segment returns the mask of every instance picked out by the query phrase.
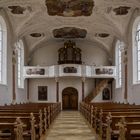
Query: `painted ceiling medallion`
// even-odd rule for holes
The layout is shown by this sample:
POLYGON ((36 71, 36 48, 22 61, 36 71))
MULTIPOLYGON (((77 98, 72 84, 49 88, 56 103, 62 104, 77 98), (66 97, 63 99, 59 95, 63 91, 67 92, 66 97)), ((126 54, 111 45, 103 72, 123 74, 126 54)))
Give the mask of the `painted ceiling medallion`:
POLYGON ((30 36, 35 37, 41 37, 43 35, 40 33, 31 33, 30 36))
POLYGON ((109 34, 107 33, 96 33, 95 36, 98 37, 105 38, 109 36, 109 34))
POLYGON ((49 15, 51 16, 55 16, 55 15, 59 16, 70 17, 85 16, 90 16, 92 14, 92 10, 94 5, 94 1, 92 0, 46 0, 46 4, 48 12, 49 15))
POLYGON ((27 9, 25 7, 17 6, 8 6, 9 9, 11 9, 11 13, 14 14, 24 14, 24 11, 27 9))
POLYGON ((85 38, 87 33, 88 32, 84 29, 77 28, 73 27, 63 27, 65 28, 55 29, 53 30, 53 34, 55 38, 85 38))
POLYGON ((124 15, 128 14, 128 10, 132 7, 123 6, 119 6, 121 7, 115 8, 112 10, 114 11, 116 15, 124 15))

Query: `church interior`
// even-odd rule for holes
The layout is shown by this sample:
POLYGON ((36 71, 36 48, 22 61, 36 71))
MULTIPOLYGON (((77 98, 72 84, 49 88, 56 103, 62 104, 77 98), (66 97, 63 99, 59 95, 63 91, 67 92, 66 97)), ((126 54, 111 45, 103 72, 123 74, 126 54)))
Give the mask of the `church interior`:
POLYGON ((140 0, 0 0, 0 140, 91 140, 140 140, 140 0))

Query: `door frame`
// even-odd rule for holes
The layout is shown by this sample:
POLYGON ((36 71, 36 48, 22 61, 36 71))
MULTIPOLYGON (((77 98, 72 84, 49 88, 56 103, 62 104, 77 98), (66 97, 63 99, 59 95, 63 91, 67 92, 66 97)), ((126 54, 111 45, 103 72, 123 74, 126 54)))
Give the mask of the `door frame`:
POLYGON ((62 92, 62 110, 68 110, 66 109, 64 109, 63 106, 63 97, 66 95, 70 95, 72 93, 69 93, 73 91, 74 91, 72 95, 75 95, 77 99, 77 103, 76 101, 77 106, 76 109, 68 109, 69 110, 78 110, 78 106, 79 98, 78 90, 76 88, 72 87, 67 87, 63 89, 62 92), (70 90, 71 90, 72 91, 70 91, 70 90))

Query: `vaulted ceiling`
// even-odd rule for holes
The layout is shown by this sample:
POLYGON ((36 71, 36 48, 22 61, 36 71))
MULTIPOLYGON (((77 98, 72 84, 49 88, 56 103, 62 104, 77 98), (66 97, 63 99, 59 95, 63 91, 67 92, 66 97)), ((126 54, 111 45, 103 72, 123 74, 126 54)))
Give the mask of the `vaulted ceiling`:
POLYGON ((31 55, 36 49, 42 44, 40 43, 46 42, 51 40, 56 41, 60 41, 64 39, 60 38, 55 38, 53 34, 53 30, 67 27, 72 27, 77 28, 82 30, 86 30, 86 37, 81 39, 77 37, 77 40, 92 42, 101 46, 104 50, 110 54, 112 48, 112 44, 115 38, 125 39, 126 33, 130 19, 135 9, 140 8, 140 0, 0 0, 0 9, 4 11, 9 19, 13 29, 14 33, 17 38, 24 38, 28 47, 28 50, 31 55))

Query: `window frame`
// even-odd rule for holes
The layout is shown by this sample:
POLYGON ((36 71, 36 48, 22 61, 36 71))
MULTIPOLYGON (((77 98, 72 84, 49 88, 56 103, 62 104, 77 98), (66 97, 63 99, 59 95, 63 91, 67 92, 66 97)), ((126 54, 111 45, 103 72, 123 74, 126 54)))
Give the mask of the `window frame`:
POLYGON ((119 40, 117 40, 115 46, 115 51, 116 55, 115 59, 116 67, 117 68, 116 71, 117 72, 116 79, 116 88, 121 88, 122 86, 122 63, 123 65, 122 58, 122 52, 124 45, 124 43, 119 40))
POLYGON ((23 74, 24 60, 24 45, 22 40, 20 40, 16 42, 17 56, 17 82, 18 88, 22 88, 23 90, 24 86, 24 79, 23 74))
POLYGON ((0 64, 1 69, 0 72, 0 85, 7 85, 7 26, 5 21, 3 17, 0 15, 0 27, 1 37, 0 42, 1 46, 1 50, 0 61, 1 59, 0 64))
POLYGON ((1 33, 0 40, 0 53, 1 51, 0 56, 0 83, 2 83, 2 54, 3 50, 2 52, 3 46, 3 36, 2 25, 0 21, 0 35, 1 33))
POLYGON ((132 56, 133 62, 132 60, 133 64, 133 79, 132 83, 135 85, 136 84, 140 84, 140 65, 137 64, 140 64, 140 58, 137 58, 140 57, 140 17, 137 17, 134 22, 133 24, 132 37, 132 56), (137 37, 138 35, 139 37, 139 38, 137 37), (139 52, 139 56, 138 55, 139 52))
MULTIPOLYGON (((135 37, 136 47, 136 76, 137 74, 136 79, 136 83, 140 83, 140 64, 139 66, 140 62, 140 58, 139 60, 140 54, 140 27, 139 28, 139 30, 137 26, 137 28, 135 37)), ((139 22, 139 25, 137 25, 140 26, 140 24, 139 22)))

